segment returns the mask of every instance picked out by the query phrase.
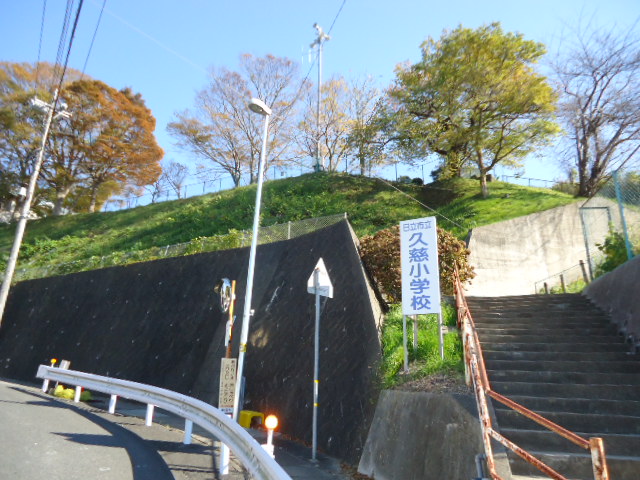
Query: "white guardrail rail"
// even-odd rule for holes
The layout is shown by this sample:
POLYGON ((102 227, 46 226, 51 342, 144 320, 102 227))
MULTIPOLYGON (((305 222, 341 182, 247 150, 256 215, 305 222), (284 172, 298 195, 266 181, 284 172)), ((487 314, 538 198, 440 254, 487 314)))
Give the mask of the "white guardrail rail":
MULTIPOLYGON (((200 400, 165 389, 135 382, 106 377, 73 370, 67 370, 40 364, 36 376, 41 379, 58 382, 76 387, 76 402, 79 398, 80 387, 111 395, 110 412, 114 412, 115 398, 120 397, 148 404, 148 414, 155 406, 179 416, 202 427, 230 448, 230 449, 253 477, 258 480, 291 480, 291 478, 282 468, 245 429, 218 409, 200 400)), ((147 424, 149 424, 149 415, 147 415, 147 424)))

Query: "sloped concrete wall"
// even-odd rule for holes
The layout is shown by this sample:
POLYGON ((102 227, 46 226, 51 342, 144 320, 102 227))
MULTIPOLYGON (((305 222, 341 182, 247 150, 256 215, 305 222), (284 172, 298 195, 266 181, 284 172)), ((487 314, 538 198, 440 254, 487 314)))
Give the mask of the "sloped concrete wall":
POLYGON ((636 256, 614 270, 596 279, 582 291, 584 295, 605 312, 609 313, 613 322, 617 324, 619 329, 627 335, 632 335, 636 341, 640 340, 640 303, 638 299, 638 292, 640 284, 640 256, 636 256))
POLYGON ((362 457, 357 471, 378 480, 428 479, 466 480, 476 477, 475 455, 484 452, 474 396, 391 391, 382 391, 362 457))
MULTIPOLYGON (((471 252, 469 259, 475 270, 476 276, 467 290, 467 295, 484 296, 535 294, 535 283, 571 268, 567 275, 566 282, 575 281, 583 275, 577 266, 581 260, 586 263, 588 259, 587 251, 579 209, 583 202, 577 202, 572 204, 501 222, 476 228, 471 231, 468 246, 471 252)), ((595 214, 589 215, 587 219, 591 242, 588 248, 593 256, 595 242, 600 241, 607 235, 610 221, 618 222, 619 214, 615 203, 605 199, 592 199, 589 204, 595 214)))
MULTIPOLYGON (((53 357, 68 359, 74 369, 156 385, 217 404, 220 362, 226 350, 223 344, 225 320, 212 287, 222 277, 238 280, 234 356, 241 325, 249 251, 245 248, 155 261, 19 283, 11 290, 0 334, 0 377, 34 382, 37 366, 53 357)), ((337 456, 356 462, 359 458, 374 407, 372 400, 377 394, 374 379, 380 357, 379 329, 380 310, 368 287, 349 225, 346 221, 299 238, 258 247, 253 297, 253 315, 245 364, 246 388, 246 408, 279 415, 282 432, 304 441, 311 442, 313 375, 314 296, 306 292, 306 283, 319 258, 323 258, 334 286, 334 298, 323 301, 321 325, 319 447, 337 456)))

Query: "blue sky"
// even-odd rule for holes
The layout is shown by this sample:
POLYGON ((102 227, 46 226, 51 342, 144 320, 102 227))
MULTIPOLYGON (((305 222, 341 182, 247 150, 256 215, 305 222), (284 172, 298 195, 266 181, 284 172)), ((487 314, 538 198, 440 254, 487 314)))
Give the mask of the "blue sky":
MULTIPOLYGON (((599 26, 627 28, 640 17, 640 2, 636 0, 610 0, 606 3, 594 0, 493 0, 477 1, 359 0, 273 1, 241 0, 235 2, 224 0, 108 0, 87 65, 86 73, 119 89, 128 86, 141 93, 157 120, 156 135, 168 158, 190 164, 193 158, 175 147, 165 128, 176 112, 192 106, 196 91, 204 87, 209 66, 235 68, 240 54, 287 56, 301 63, 303 76, 310 70, 308 51, 316 33, 312 26, 316 22, 328 30, 334 21, 330 41, 325 44, 324 76, 341 75, 348 77, 374 76, 383 88, 391 82, 396 63, 419 60, 419 44, 429 36, 438 38, 444 30, 458 26, 475 27, 495 21, 501 22, 504 30, 521 32, 528 39, 544 42, 552 53, 560 47, 562 35, 569 36, 579 17, 594 18, 599 26)), ((0 6, 0 60, 33 62, 37 60, 44 0, 5 1, 0 6)), ((86 61, 103 0, 85 0, 69 65, 81 71, 86 61)), ((55 61, 66 2, 59 0, 47 0, 40 60, 55 61)), ((552 158, 528 161, 525 176, 553 180, 563 175, 552 158)), ((420 177, 420 170, 408 171, 401 168, 400 172, 420 177)), ((383 175, 392 179, 396 173, 387 168, 383 175)), ((315 81, 317 74, 314 66, 310 76, 315 81)), ((499 169, 497 174, 510 173, 499 169)))

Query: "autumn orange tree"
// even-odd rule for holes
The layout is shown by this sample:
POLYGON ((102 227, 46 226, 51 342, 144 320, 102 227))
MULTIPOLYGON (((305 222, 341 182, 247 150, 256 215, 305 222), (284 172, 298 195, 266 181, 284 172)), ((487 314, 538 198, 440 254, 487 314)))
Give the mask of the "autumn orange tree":
MULTIPOLYGON (((52 98, 49 86, 53 84, 59 73, 53 65, 45 62, 37 63, 24 63, 0 62, 0 207, 7 209, 10 201, 18 199, 15 193, 22 186, 27 184, 37 157, 46 114, 32 105, 31 101, 36 95, 42 100, 49 102, 52 98)), ((65 77, 69 82, 80 78, 82 72, 69 68, 65 77)), ((42 198, 42 190, 36 194, 36 207, 42 198)))
POLYGON ((61 97, 68 105, 71 117, 61 120, 51 132, 48 145, 50 154, 44 165, 42 179, 55 194, 54 214, 60 214, 70 192, 76 188, 84 188, 88 197, 88 211, 93 212, 105 188, 116 194, 127 185, 143 186, 155 182, 162 172, 160 162, 164 152, 158 145, 154 135, 155 119, 139 94, 134 94, 129 88, 119 91, 98 80, 80 80, 70 84, 62 91, 61 97))
MULTIPOLYGON (((380 290, 391 303, 399 302, 401 298, 401 273, 400 250, 400 238, 399 225, 379 231, 374 236, 366 236, 361 239, 360 253, 367 270, 376 282, 380 290)), ((441 292, 446 295, 453 295, 453 273, 457 266, 462 283, 469 281, 475 276, 472 266, 468 262, 469 251, 464 244, 449 232, 438 227, 437 231, 438 243, 438 256, 441 292)))

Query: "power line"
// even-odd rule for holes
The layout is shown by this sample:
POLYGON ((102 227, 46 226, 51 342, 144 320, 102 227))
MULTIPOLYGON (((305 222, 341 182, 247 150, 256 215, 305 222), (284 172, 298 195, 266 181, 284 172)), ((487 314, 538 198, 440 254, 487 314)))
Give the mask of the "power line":
POLYGON ((81 78, 82 79, 85 73, 86 67, 91 53, 101 20, 105 7, 107 0, 103 0, 102 6, 100 12, 94 32, 92 38, 88 52, 83 66, 81 78))
MULTIPOLYGON (((60 78, 59 85, 58 83, 57 91, 61 90, 64 78, 68 64, 70 54, 74 39, 76 30, 84 0, 80 0, 77 8, 71 35, 67 49, 65 61, 60 78)), ((58 102, 58 95, 55 95, 55 101, 53 107, 54 113, 58 102)))
POLYGON ((327 33, 330 34, 341 12, 346 2, 346 0, 343 0, 343 1, 327 33))
POLYGON ((36 89, 38 85, 39 75, 39 67, 41 52, 42 43, 44 26, 47 0, 44 0, 43 4, 43 8, 41 20, 41 24, 39 41, 38 48, 38 53, 36 65, 35 87, 36 89))

